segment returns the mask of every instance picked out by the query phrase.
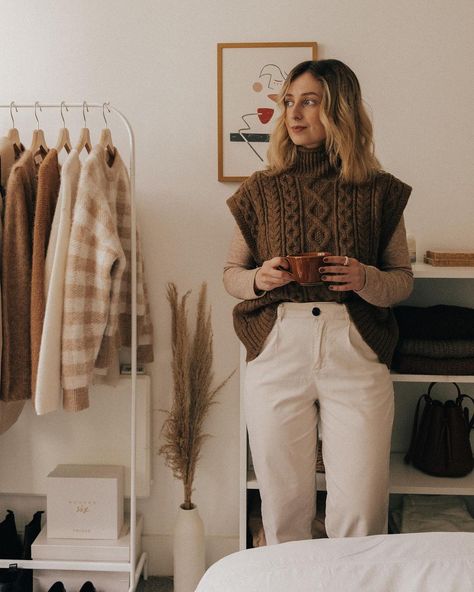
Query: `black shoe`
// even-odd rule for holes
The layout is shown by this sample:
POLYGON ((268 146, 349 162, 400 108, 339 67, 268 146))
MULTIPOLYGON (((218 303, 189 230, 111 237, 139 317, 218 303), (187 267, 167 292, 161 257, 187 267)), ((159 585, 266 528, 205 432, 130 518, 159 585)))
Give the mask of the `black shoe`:
POLYGON ((25 525, 24 534, 23 555, 23 559, 31 560, 31 546, 34 541, 39 534, 41 530, 41 518, 44 511, 36 511, 32 519, 29 523, 25 525))
POLYGON ((20 571, 16 564, 12 564, 9 568, 0 570, 0 592, 15 592, 16 583, 19 577, 20 571))
POLYGON ((5 559, 17 559, 21 558, 22 552, 22 548, 20 540, 18 536, 16 526, 14 514, 11 510, 7 510, 7 515, 4 520, 0 524, 0 558, 5 559))
POLYGON ((66 592, 66 590, 63 583, 59 581, 58 581, 53 584, 53 585, 49 590, 48 592, 66 592))
POLYGON ((96 592, 96 589, 93 584, 89 581, 87 581, 81 587, 79 592, 96 592))

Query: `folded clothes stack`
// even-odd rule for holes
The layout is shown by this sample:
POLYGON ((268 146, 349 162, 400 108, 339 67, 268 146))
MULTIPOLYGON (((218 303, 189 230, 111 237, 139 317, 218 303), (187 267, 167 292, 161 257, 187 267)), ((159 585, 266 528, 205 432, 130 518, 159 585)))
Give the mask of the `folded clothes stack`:
POLYGON ((474 309, 449 305, 436 305, 428 307, 402 306, 395 307, 394 311, 399 327, 399 339, 391 368, 401 373, 445 375, 474 375, 474 309))

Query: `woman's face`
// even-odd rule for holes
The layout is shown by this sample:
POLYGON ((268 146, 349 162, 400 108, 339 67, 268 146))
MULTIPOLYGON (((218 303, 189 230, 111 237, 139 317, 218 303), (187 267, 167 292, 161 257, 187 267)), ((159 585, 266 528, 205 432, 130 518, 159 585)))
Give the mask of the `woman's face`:
POLYGON ((314 148, 323 143, 326 137, 325 130, 321 123, 319 115, 323 92, 322 84, 309 72, 305 72, 293 81, 290 85, 284 99, 285 111, 285 121, 288 133, 291 139, 295 145, 302 146, 306 148, 314 148))

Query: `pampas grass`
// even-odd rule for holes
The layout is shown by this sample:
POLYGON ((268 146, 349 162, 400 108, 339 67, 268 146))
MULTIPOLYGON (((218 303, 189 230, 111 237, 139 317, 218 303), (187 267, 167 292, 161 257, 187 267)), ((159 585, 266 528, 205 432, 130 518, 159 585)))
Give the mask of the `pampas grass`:
POLYGON ((175 283, 168 283, 167 298, 171 307, 172 327, 171 335, 172 347, 172 367, 174 394, 171 410, 164 413, 168 414, 163 426, 162 433, 165 442, 158 452, 164 456, 166 465, 170 467, 175 477, 183 482, 184 492, 184 510, 193 508, 191 499, 196 468, 200 455, 203 442, 210 435, 203 433, 203 424, 206 416, 218 393, 228 381, 235 371, 216 387, 212 388, 213 376, 213 339, 210 308, 207 307, 207 284, 203 283, 200 290, 197 307, 195 331, 191 337, 188 322, 187 302, 190 290, 180 298, 175 283))

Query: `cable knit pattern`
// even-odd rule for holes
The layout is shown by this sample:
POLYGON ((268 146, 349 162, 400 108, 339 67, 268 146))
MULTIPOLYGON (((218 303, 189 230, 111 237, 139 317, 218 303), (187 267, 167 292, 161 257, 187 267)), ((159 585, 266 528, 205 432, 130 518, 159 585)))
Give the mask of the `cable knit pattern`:
MULTIPOLYGON (((401 217, 411 191, 410 187, 388 173, 379 172, 368 182, 358 185, 343 183, 339 180, 339 170, 332 166, 323 146, 312 150, 299 148, 296 164, 287 172, 273 176, 260 171, 251 176, 227 202, 233 214, 257 266, 272 257, 297 254, 306 251, 326 250, 335 255, 345 255, 356 258, 364 264, 377 266, 381 254, 388 243, 401 217)), ((240 302, 234 309, 234 328, 247 350, 247 362, 257 357, 275 321, 277 306, 284 301, 303 302, 333 301, 346 303, 350 316, 365 340, 379 356, 380 361, 390 365, 398 335, 396 322, 390 309, 376 307, 363 300, 353 292, 331 292, 326 284, 302 287, 294 282, 267 292, 261 298, 240 302)))

